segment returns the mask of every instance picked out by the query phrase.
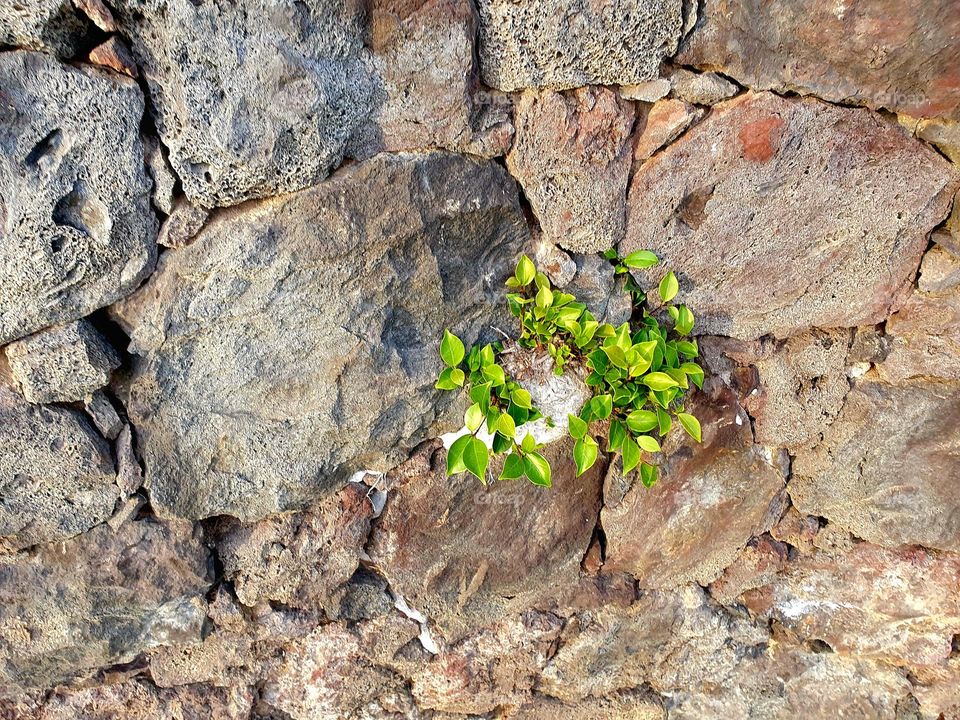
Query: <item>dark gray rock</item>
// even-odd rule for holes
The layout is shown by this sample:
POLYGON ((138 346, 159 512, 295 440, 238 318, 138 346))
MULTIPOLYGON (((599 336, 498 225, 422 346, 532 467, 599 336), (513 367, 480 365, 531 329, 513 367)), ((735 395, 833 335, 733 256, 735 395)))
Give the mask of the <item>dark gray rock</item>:
POLYGON ((67 409, 31 405, 14 393, 0 387, 0 551, 27 547, 38 543, 67 539, 109 518, 119 494, 110 448, 80 413, 67 409))
POLYGON ((92 27, 86 17, 76 9, 72 0, 27 0, 26 2, 6 1, 0 4, 0 44, 23 48, 50 52, 66 57, 72 57, 82 48, 84 36, 92 27))
POLYGON ((4 290, 0 297, 0 345, 54 323, 73 320, 115 301, 132 291, 152 269, 156 253, 156 220, 150 207, 150 181, 145 169, 139 127, 143 111, 143 97, 135 82, 106 71, 63 65, 49 55, 20 51, 0 54, 0 82, 4 99, 0 106, 0 275, 4 280, 4 290))
POLYGON ((80 320, 63 325, 54 326, 6 345, 5 351, 12 374, 25 398, 32 403, 70 402, 81 400, 109 383, 111 372, 120 366, 120 358, 117 352, 87 320, 80 320))
POLYGON ((132 385, 129 412, 137 431, 153 503, 164 514, 196 518, 225 513, 248 520, 300 506, 336 488, 352 473, 362 469, 386 470, 398 463, 417 442, 439 430, 438 420, 455 395, 432 390, 441 366, 437 348, 445 326, 472 342, 492 323, 507 325, 502 283, 513 270, 518 252, 531 250, 514 183, 498 165, 441 153, 380 157, 351 167, 313 189, 219 213, 189 246, 164 255, 158 270, 141 292, 117 311, 131 332, 133 350, 144 355, 132 385))

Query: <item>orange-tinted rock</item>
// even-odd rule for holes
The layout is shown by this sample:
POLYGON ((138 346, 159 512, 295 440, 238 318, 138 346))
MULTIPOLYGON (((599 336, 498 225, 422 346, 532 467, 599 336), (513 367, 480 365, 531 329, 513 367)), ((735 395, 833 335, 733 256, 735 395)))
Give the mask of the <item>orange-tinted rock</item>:
MULTIPOLYGON (((627 230, 620 255, 647 247, 678 273, 683 300, 697 313, 699 331, 750 339, 770 333, 782 338, 814 327, 850 327, 881 322, 909 295, 911 281, 931 230, 947 215, 960 175, 944 158, 868 111, 835 106, 810 99, 786 99, 767 93, 747 94, 715 106, 708 117, 638 169, 628 191, 627 230)), ((636 274, 645 288, 659 280, 663 268, 636 274)))
POLYGON ((880 0, 827 3, 814 0, 776 0, 760 3, 736 3, 723 0, 707 0, 702 6, 703 16, 676 59, 682 63, 718 70, 755 89, 769 89, 817 95, 826 99, 895 110, 918 116, 960 118, 960 72, 955 61, 960 53, 960 8, 954 0, 880 0))
POLYGON ((655 102, 645 113, 645 120, 640 133, 634 136, 634 163, 638 164, 646 160, 661 148, 676 139, 702 112, 683 100, 668 99, 655 102))
POLYGON ((889 344, 889 352, 884 362, 876 366, 882 378, 895 382, 922 376, 936 377, 951 380, 960 380, 960 286, 949 289, 935 293, 915 292, 899 311, 893 314, 887 322, 886 328, 889 344))
POLYGON ((703 430, 703 445, 694 444, 678 427, 668 443, 660 463, 660 480, 649 490, 635 479, 620 502, 612 501, 609 494, 601 518, 607 541, 607 570, 632 572, 642 588, 672 588, 693 580, 704 585, 718 578, 752 537, 770 529, 782 512, 784 477, 767 450, 753 444, 749 418, 738 405, 732 392, 718 381, 707 385, 708 394, 697 394, 689 404, 689 410, 700 420, 703 430))

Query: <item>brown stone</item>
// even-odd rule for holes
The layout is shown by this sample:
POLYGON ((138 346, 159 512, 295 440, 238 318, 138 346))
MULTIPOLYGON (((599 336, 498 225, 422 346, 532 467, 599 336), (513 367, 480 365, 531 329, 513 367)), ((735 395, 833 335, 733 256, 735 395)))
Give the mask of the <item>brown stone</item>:
POLYGON ((597 252, 614 246, 622 239, 624 230, 623 208, 630 166, 630 149, 628 141, 634 121, 634 105, 608 88, 588 87, 564 93, 548 91, 542 93, 528 92, 521 96, 516 108, 516 140, 507 158, 508 168, 521 184, 548 240, 576 252, 597 252))
POLYGON ((374 524, 367 550, 372 561, 388 580, 392 591, 402 596, 412 608, 424 614, 448 641, 455 641, 471 629, 481 627, 509 613, 531 607, 548 608, 565 595, 575 591, 583 558, 587 550, 598 518, 603 462, 576 479, 570 441, 549 445, 546 452, 553 469, 553 488, 542 488, 525 481, 496 481, 485 486, 468 473, 445 478, 443 453, 436 454, 437 470, 414 477, 391 491, 383 514, 374 524))
MULTIPOLYGON (((931 230, 946 216, 960 176, 945 159, 867 111, 834 106, 810 99, 786 99, 767 93, 747 94, 716 106, 709 116, 637 170, 628 193, 627 235, 620 247, 621 256, 643 247, 654 251, 679 274, 682 299, 697 313, 699 331, 749 339, 768 334, 785 337, 813 327, 848 327, 879 323, 909 295, 910 283, 931 230)), ((659 281, 664 269, 635 273, 645 288, 659 281)))
POLYGON ((777 0, 756 4, 706 0, 700 21, 677 57, 679 63, 719 70, 752 88, 813 94, 831 100, 895 110, 917 116, 960 118, 960 75, 955 64, 960 47, 960 7, 952 0, 876 0, 867 3, 857 2, 822 3, 815 0, 777 0))
POLYGON ((650 157, 661 148, 673 141, 703 113, 688 103, 677 99, 666 99, 654 103, 645 113, 641 112, 642 124, 638 122, 638 126, 642 126, 642 131, 636 134, 633 143, 633 162, 637 166, 650 157))
POLYGON ((664 449, 658 483, 648 490, 636 479, 619 504, 608 499, 600 516, 607 540, 606 570, 632 572, 642 588, 672 588, 693 580, 705 585, 719 577, 725 567, 731 563, 752 537, 769 529, 782 513, 784 478, 770 453, 753 444, 750 422, 730 390, 717 381, 704 386, 707 392, 695 395, 688 408, 700 421, 703 429, 703 445, 697 445, 677 427, 664 449))
POLYGON ((57 689, 47 700, 38 720, 120 720, 126 718, 152 718, 156 720, 208 720, 212 718, 219 720, 245 720, 250 717, 254 695, 251 689, 244 687, 231 687, 223 688, 206 685, 187 686, 167 689, 158 688, 142 678, 125 682, 88 687, 57 689))
POLYGON ((866 543, 857 543, 845 552, 819 552, 799 556, 767 585, 747 592, 742 600, 750 610, 766 618, 774 618, 804 640, 818 640, 826 643, 837 652, 859 657, 919 665, 938 665, 950 657, 952 637, 960 631, 960 556, 917 548, 890 550, 866 543))
POLYGON ((886 324, 889 352, 885 361, 876 367, 881 377, 892 382, 898 382, 912 378, 926 376, 954 380, 960 379, 960 286, 938 293, 915 292, 899 311, 893 314, 886 324))
POLYGON ((866 540, 889 547, 911 544, 956 551, 960 549, 960 504, 955 479, 960 471, 960 389, 956 383, 913 381, 896 386, 865 379, 849 393, 844 408, 828 430, 822 443, 797 455, 788 489, 794 504, 802 512, 827 518, 866 540))
POLYGON ((935 245, 924 255, 920 269, 920 276, 918 280, 918 289, 922 292, 939 292, 949 290, 960 284, 960 258, 948 250, 935 245))
POLYGON ((740 555, 709 588, 711 595, 720 603, 726 605, 733 603, 746 591, 766 584, 772 581, 783 568, 789 555, 787 546, 767 535, 763 535, 751 541, 740 555))
POLYGON ((167 218, 161 226, 158 238, 158 243, 168 247, 177 248, 187 246, 202 228, 209 215, 209 211, 193 204, 183 195, 174 200, 167 218))
POLYGON ((92 64, 106 67, 133 78, 139 77, 135 61, 129 49, 123 41, 117 36, 113 36, 90 51, 88 58, 92 64))

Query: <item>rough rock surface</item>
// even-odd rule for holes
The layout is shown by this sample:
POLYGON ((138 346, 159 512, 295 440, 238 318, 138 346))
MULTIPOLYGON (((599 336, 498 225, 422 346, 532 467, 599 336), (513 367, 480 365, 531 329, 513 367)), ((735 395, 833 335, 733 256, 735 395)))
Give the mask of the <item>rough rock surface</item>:
POLYGON ((195 518, 227 513, 248 520, 301 505, 336 488, 352 473, 365 468, 387 470, 436 425, 440 411, 451 400, 432 388, 441 365, 430 344, 448 326, 471 343, 502 311, 498 294, 527 238, 513 183, 497 165, 437 153, 402 157, 383 156, 348 169, 314 189, 220 213, 188 247, 166 254, 151 281, 125 309, 135 351, 146 355, 131 388, 130 414, 138 430, 154 507, 164 514, 195 518))
POLYGON ((552 445, 547 456, 553 466, 553 487, 546 491, 527 482, 503 482, 481 486, 471 475, 445 477, 442 452, 434 461, 438 466, 415 476, 390 491, 387 506, 374 527, 368 547, 369 557, 410 607, 425 615, 448 641, 457 641, 469 630, 529 607, 549 608, 568 595, 578 580, 581 560, 592 535, 599 510, 603 469, 602 462, 577 479, 568 442, 552 445))
POLYGON ((872 380, 859 383, 849 394, 843 409, 830 427, 820 445, 798 454, 788 488, 794 504, 802 511, 837 522, 861 538, 889 547, 915 544, 952 551, 960 551, 960 502, 955 491, 955 478, 960 470, 960 436, 956 429, 960 420, 960 394, 957 383, 914 381, 894 386, 872 380))
POLYGON ((132 80, 102 71, 65 65, 45 54, 19 51, 0 53, 0 81, 5 100, 0 106, 0 274, 4 279, 4 291, 0 296, 0 345, 54 323, 77 319, 132 292, 153 267, 156 253, 156 220, 150 207, 150 183, 143 161, 143 146, 138 134, 143 108, 143 95, 132 80))
POLYGON ((683 18, 682 0, 655 0, 641 3, 625 0, 603 3, 593 3, 582 0, 537 0, 533 2, 517 3, 510 0, 479 0, 480 32, 480 62, 482 77, 486 84, 507 91, 535 88, 565 89, 589 85, 634 85, 657 78, 660 61, 675 51, 680 37, 683 18))
POLYGON ((143 520, 127 522, 116 532, 104 524, 67 542, 46 545, 36 551, 0 559, 0 628, 0 652, 6 660, 0 670, 1 686, 9 693, 22 688, 42 688, 93 672, 104 665, 131 661, 143 648, 198 639, 205 614, 204 594, 210 582, 207 551, 191 533, 191 526, 143 520))
POLYGON ((69 409, 31 405, 12 392, 0 386, 0 552, 27 547, 39 543, 66 539, 85 531, 109 517, 119 496, 113 462, 108 445, 79 413, 69 409))
POLYGON ((917 285, 919 290, 923 292, 936 292, 948 290, 960 285, 960 258, 952 252, 936 244, 924 256, 922 261, 917 285))
POLYGON ((625 482, 617 472, 611 472, 601 519, 607 542, 606 569, 628 571, 637 577, 641 588, 668 589, 694 580, 704 585, 716 579, 752 537, 770 528, 780 515, 784 478, 772 458, 753 442, 748 419, 729 389, 714 382, 708 397, 698 396, 690 407, 703 426, 703 445, 694 447, 679 428, 670 436, 660 463, 660 481, 650 490, 637 481, 628 487, 620 500, 621 487, 625 482))
POLYGON ((624 230, 624 202, 630 166, 630 146, 628 141, 634 122, 634 104, 607 88, 586 88, 564 93, 550 92, 522 94, 516 108, 516 142, 507 157, 508 168, 522 186, 547 240, 575 252, 588 253, 602 251, 614 246, 622 239, 624 230))
POLYGON ((0 7, 0 45, 7 45, 35 50, 43 50, 67 57, 71 57, 82 47, 84 35, 89 30, 89 22, 85 16, 78 11, 71 0, 31 0, 27 2, 4 2, 0 7))
POLYGON ((767 585, 748 592, 742 601, 751 611, 777 620, 804 639, 824 641, 837 652, 895 662, 907 662, 922 666, 942 664, 950 655, 952 639, 960 630, 960 557, 915 548, 889 550, 866 543, 857 543, 844 553, 816 552, 802 557, 790 564, 767 585))
POLYGON ((671 91, 673 95, 690 103, 702 105, 712 105, 736 95, 740 89, 737 85, 716 73, 709 72, 697 73, 681 68, 675 68, 670 73, 671 91))
POLYGON ((671 99, 659 100, 648 108, 640 112, 640 120, 637 125, 641 130, 635 134, 633 142, 633 163, 638 164, 646 160, 661 148, 674 140, 699 117, 701 112, 683 100, 671 99))
POLYGON ((895 382, 915 377, 928 376, 960 381, 960 286, 938 293, 917 292, 888 320, 886 328, 889 342, 889 351, 884 362, 878 365, 878 371, 883 378, 895 382))
POLYGON ((40 720, 72 720, 83 717, 92 720, 110 720, 123 717, 186 720, 206 720, 211 717, 220 720, 245 720, 250 717, 253 701, 253 692, 247 688, 199 686, 187 686, 167 689, 154 687, 150 682, 135 680, 89 688, 58 690, 52 694, 44 707, 40 720))
POLYGON ((753 339, 769 332, 783 338, 809 327, 853 326, 880 322, 906 298, 929 231, 946 216, 960 177, 947 161, 864 110, 837 107, 813 100, 791 100, 766 93, 745 95, 717 106, 710 116, 638 170, 629 188, 626 239, 621 245, 621 256, 642 247, 656 251, 669 267, 677 268, 684 302, 697 309, 699 331, 753 339))
POLYGON ((5 351, 13 376, 27 400, 33 403, 67 402, 79 401, 108 384, 111 372, 120 366, 120 358, 116 351, 88 321, 81 320, 43 330, 6 346, 5 351))
POLYGON ((823 3, 816 0, 777 0, 761 3, 731 3, 720 0, 707 0, 702 6, 704 15, 676 58, 681 63, 718 69, 753 88, 810 93, 827 99, 905 112, 914 116, 960 118, 960 83, 957 78, 955 60, 960 47, 960 8, 951 0, 875 0, 867 3, 855 2, 823 3))

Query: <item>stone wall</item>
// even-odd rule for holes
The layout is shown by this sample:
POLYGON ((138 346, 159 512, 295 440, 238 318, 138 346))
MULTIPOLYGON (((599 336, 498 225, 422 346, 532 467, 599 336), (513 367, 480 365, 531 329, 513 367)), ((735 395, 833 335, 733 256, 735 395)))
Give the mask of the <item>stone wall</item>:
MULTIPOLYGON (((953 0, 770 1, 676 0, 0 0, 0 717, 49 720, 126 718, 271 720, 783 718, 960 719, 960 207, 960 6, 953 0), (524 251, 602 316, 622 319, 629 299, 599 251, 652 249, 677 271, 683 297, 696 314, 708 382, 690 403, 703 424, 703 445, 667 438, 658 485, 646 490, 606 458, 577 479, 566 441, 549 446, 554 487, 445 478, 441 434, 457 427, 464 400, 433 390, 443 327, 473 342, 505 326, 501 284, 524 251)), ((636 275, 644 287, 661 279, 654 269, 636 275)))

